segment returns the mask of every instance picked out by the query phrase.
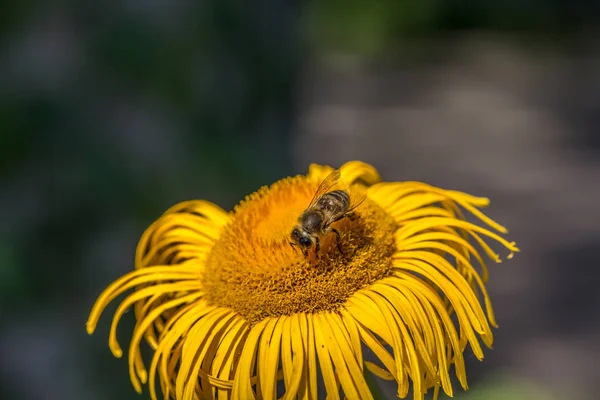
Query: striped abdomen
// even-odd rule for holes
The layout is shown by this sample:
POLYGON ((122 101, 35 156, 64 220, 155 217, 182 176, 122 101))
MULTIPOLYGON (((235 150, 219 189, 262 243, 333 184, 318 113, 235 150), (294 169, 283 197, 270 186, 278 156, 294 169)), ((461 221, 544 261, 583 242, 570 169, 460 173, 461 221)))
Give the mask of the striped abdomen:
POLYGON ((350 205, 350 200, 349 196, 345 191, 341 190, 336 190, 324 194, 320 198, 317 203, 320 208, 329 212, 333 214, 343 213, 347 211, 350 205))

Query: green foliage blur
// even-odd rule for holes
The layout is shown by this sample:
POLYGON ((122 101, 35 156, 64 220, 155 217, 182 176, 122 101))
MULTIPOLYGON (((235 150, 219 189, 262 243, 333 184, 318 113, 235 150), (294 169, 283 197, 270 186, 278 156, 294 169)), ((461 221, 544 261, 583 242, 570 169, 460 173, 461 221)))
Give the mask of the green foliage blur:
POLYGON ((303 21, 306 33, 314 50, 328 52, 342 52, 360 54, 364 57, 391 57, 395 54, 406 56, 408 47, 413 54, 417 50, 412 46, 426 47, 446 35, 482 30, 510 35, 525 35, 541 40, 551 40, 555 46, 567 36, 581 31, 587 27, 593 27, 598 18, 599 6, 581 1, 532 0, 528 1, 508 0, 503 2, 470 0, 466 1, 452 0, 384 0, 367 2, 359 0, 322 0, 307 3, 303 21))

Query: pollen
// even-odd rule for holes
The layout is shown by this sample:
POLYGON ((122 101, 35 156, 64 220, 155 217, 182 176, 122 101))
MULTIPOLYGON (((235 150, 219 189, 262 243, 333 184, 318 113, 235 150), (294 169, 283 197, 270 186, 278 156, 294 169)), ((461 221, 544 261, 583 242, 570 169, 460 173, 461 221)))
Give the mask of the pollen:
POLYGON ((332 225, 341 233, 341 253, 336 244, 336 235, 332 232, 321 238, 321 248, 317 256, 312 249, 307 257, 290 245, 290 234, 315 193, 319 182, 310 180, 304 175, 281 180, 250 195, 233 210, 230 223, 224 227, 222 233, 209 254, 203 276, 203 284, 208 302, 216 306, 231 308, 252 323, 256 323, 267 317, 287 316, 302 312, 311 313, 334 310, 340 307, 357 291, 387 276, 391 272, 395 247, 394 234, 398 227, 394 219, 373 201, 367 198, 354 212, 359 217, 350 221, 347 217, 332 225))

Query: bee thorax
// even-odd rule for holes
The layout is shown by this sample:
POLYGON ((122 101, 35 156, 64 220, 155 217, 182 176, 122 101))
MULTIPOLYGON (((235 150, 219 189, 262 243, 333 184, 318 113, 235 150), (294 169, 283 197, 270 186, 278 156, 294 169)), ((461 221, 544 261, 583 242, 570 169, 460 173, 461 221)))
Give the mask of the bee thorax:
POLYGON ((304 213, 301 217, 301 224, 304 229, 308 231, 314 231, 319 230, 323 222, 323 213, 316 211, 309 211, 304 213))

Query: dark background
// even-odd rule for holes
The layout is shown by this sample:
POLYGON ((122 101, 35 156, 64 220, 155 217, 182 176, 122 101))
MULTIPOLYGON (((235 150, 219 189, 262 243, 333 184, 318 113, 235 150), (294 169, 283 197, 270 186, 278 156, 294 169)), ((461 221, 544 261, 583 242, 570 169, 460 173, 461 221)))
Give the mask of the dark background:
MULTIPOLYGON (((21 400, 138 399, 129 382, 125 360, 113 359, 106 344, 112 305, 92 337, 87 336, 84 323, 95 298, 106 285, 132 268, 135 246, 143 230, 169 206, 194 197, 210 200, 227 209, 258 187, 290 174, 305 173, 310 162, 339 164, 357 158, 374 164, 386 180, 417 180, 492 198, 491 216, 507 226, 523 251, 512 261, 492 266, 489 286, 500 326, 495 344, 482 365, 470 358, 468 369, 471 391, 463 395, 457 387, 457 399, 596 399, 600 352, 600 255, 600 65, 599 6, 580 0, 477 1, 407 0, 374 2, 327 0, 309 2, 263 1, 242 8, 241 2, 214 0, 128 0, 97 3, 69 1, 26 1, 4 4, 0 18, 0 398, 21 400)), ((125 347, 133 325, 131 315, 121 323, 120 336, 125 347)))

